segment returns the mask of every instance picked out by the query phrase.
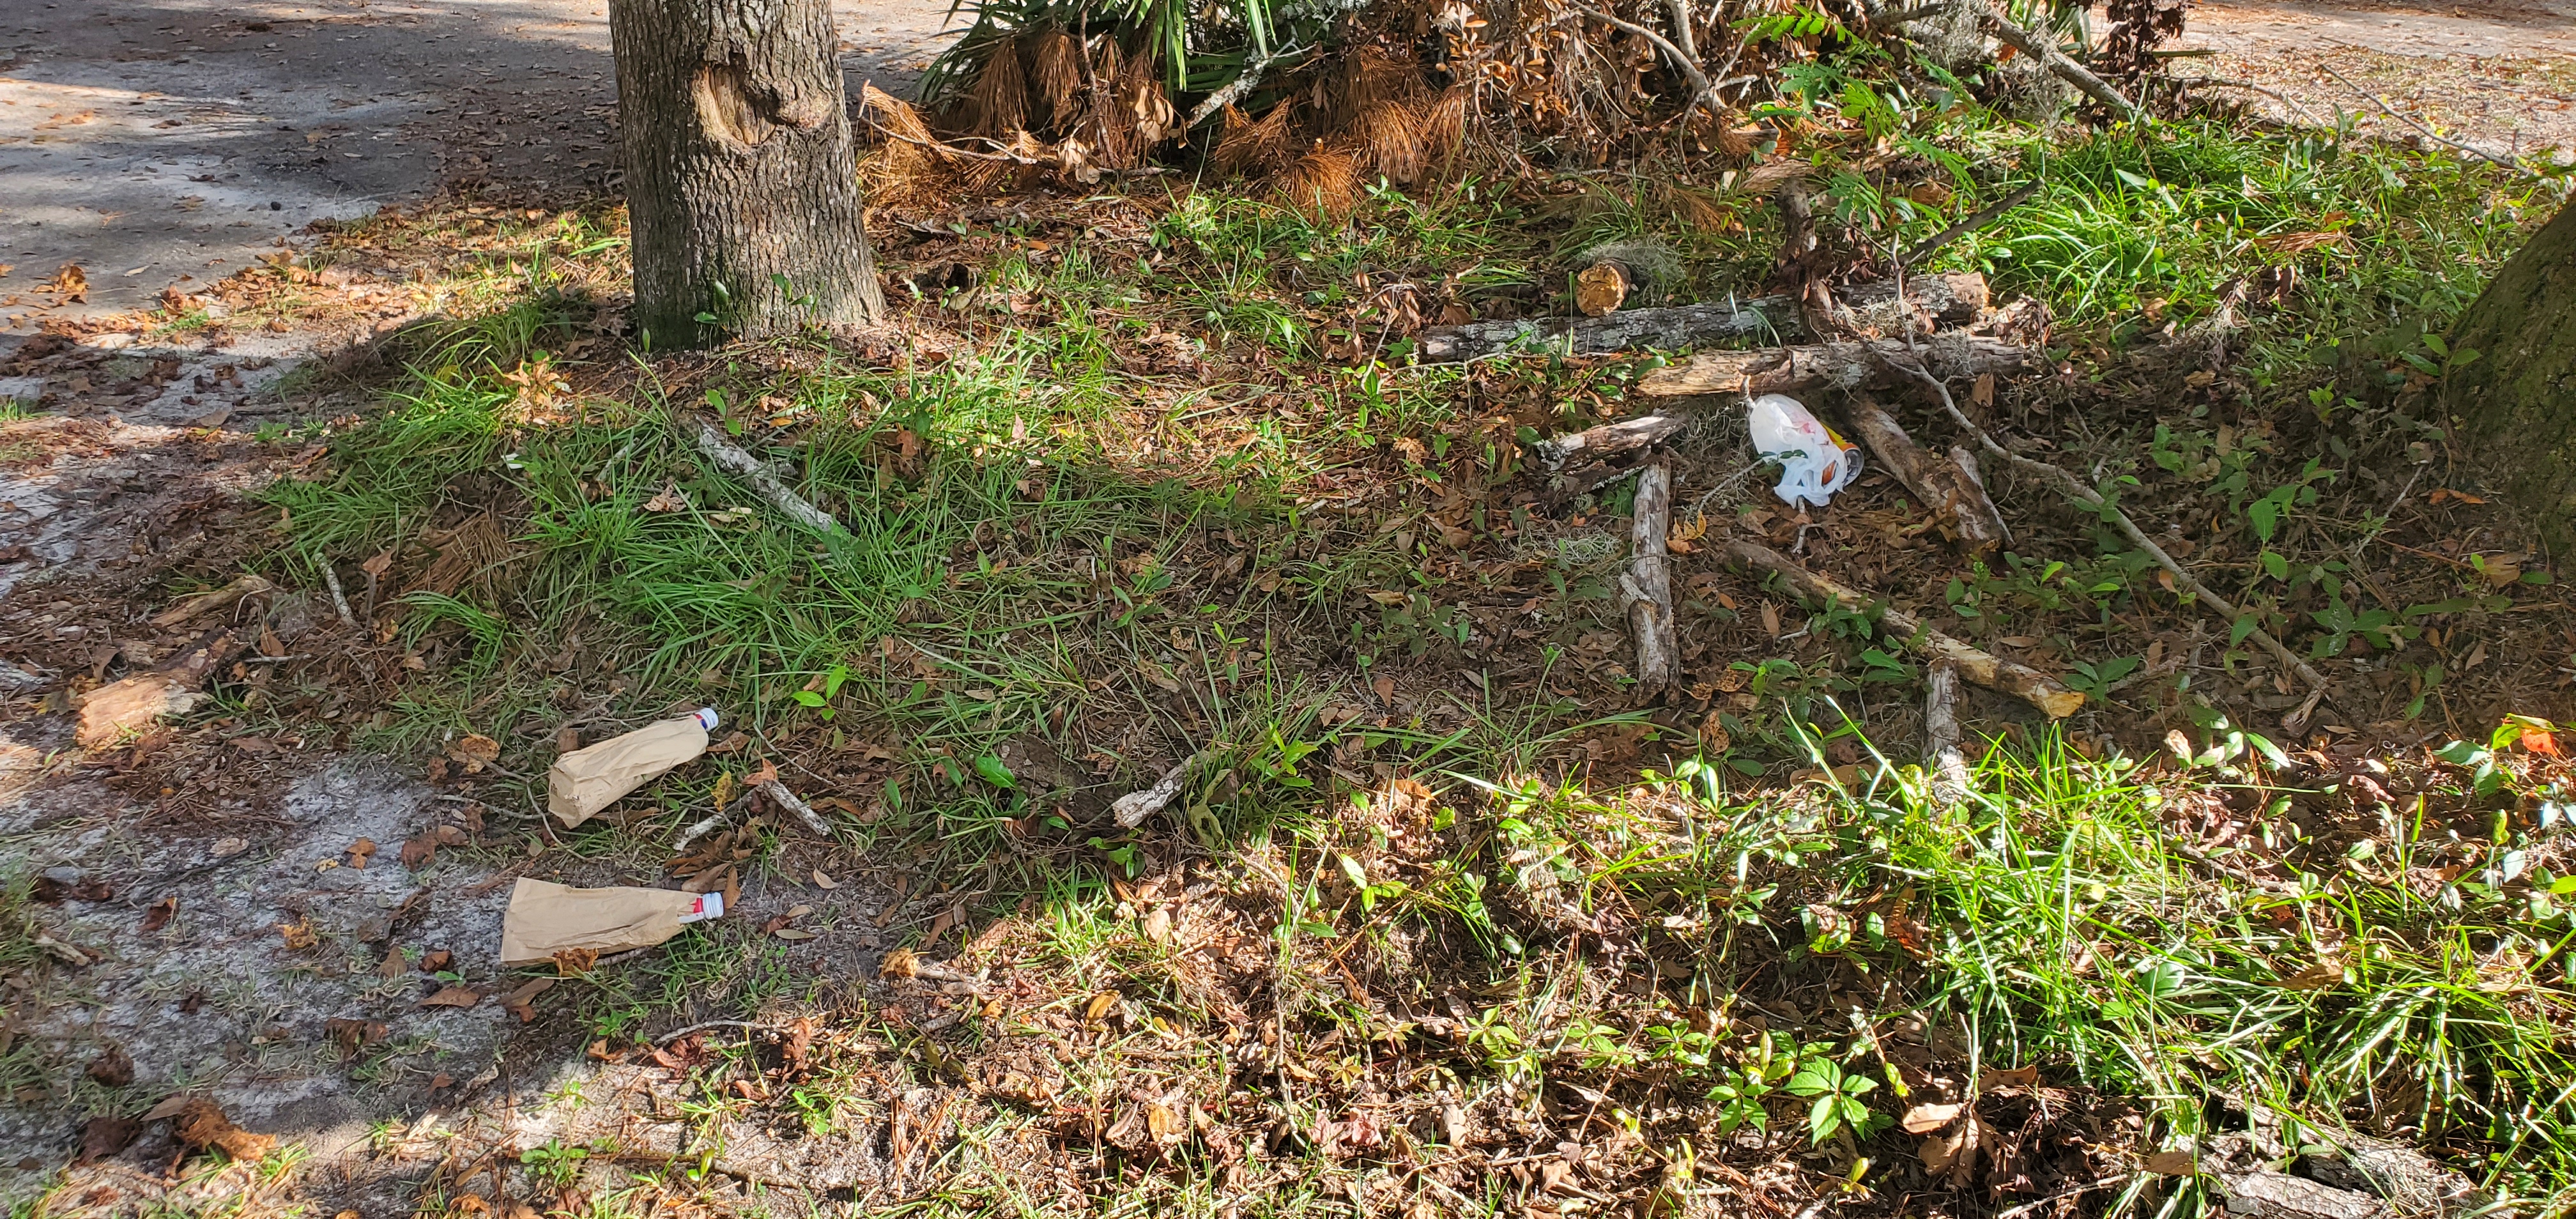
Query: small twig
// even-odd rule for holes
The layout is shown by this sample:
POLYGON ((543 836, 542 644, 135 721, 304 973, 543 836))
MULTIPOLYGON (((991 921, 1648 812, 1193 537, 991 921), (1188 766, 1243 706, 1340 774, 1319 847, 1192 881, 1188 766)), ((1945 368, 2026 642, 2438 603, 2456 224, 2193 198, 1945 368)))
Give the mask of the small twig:
POLYGON ((703 835, 726 823, 726 816, 719 812, 686 828, 672 846, 674 852, 683 851, 693 842, 703 835))
POLYGON ((1185 130, 1192 129, 1224 107, 1251 93, 1258 85, 1266 71, 1274 61, 1292 52, 1256 57, 1235 79, 1206 97, 1187 114, 1183 124, 1185 130))
POLYGON ((733 1019, 724 1019, 698 1023, 657 1036, 654 1040, 655 1045, 665 1045, 691 1034, 719 1028, 737 1028, 749 1031, 780 1031, 780 1026, 762 1022, 733 1019))
MULTIPOLYGON (((2110 519, 2130 541, 2156 561, 2194 599, 2205 602, 2232 621, 2241 619, 2240 611, 2190 574, 2128 516, 2070 473, 2053 464, 2029 458, 2004 447, 1965 414, 1940 379, 1909 363, 1890 360, 1889 365, 1932 389, 1955 424, 1977 440, 1982 449, 2009 464, 2057 485, 2069 499, 2110 519)), ((2260 625, 2252 627, 2248 636, 2266 648, 2283 664, 2313 688, 2325 688, 2326 679, 2260 625)))
POLYGON ((2186 88, 2203 86, 2212 87, 2240 88, 2269 96, 2308 120, 2312 125, 2332 130, 2338 125, 2326 121, 2293 98, 2277 90, 2249 82, 2223 78, 2202 76, 2178 78, 2173 81, 2175 85, 2186 88))
POLYGON ((2317 65, 2348 89, 2370 101, 2384 113, 2408 125, 2427 138, 2516 172, 2529 172, 2512 160, 2468 144, 2441 136, 2420 122, 2398 111, 2379 97, 2364 90, 2344 76, 2329 63, 2320 58, 2317 65))
MULTIPOLYGON (((1575 12, 1582 16, 1600 21, 1647 39, 1662 51, 1688 79, 1693 91, 1692 99, 1683 112, 1680 120, 1686 122, 1698 109, 1714 100, 1714 94, 1727 83, 1714 79, 1698 64, 1696 56, 1651 28, 1590 8, 1576 8, 1575 12)), ((1736 60, 1730 57, 1726 68, 1731 68, 1736 60)), ((1690 37, 1685 28, 1682 33, 1685 40, 1690 37)), ((1740 43, 1737 52, 1740 57, 1742 47, 1740 43)))
POLYGON ((1185 758, 1170 768, 1152 786, 1117 798, 1110 807, 1113 817, 1121 827, 1131 829, 1168 805, 1179 793, 1190 770, 1207 755, 1205 750, 1185 758))
POLYGON ((1959 237, 1984 226, 2033 197, 2041 185, 2033 181, 1992 204, 1960 220, 1905 252, 1894 261, 1900 272, 1918 264, 1959 237))
MULTIPOLYGON (((1042 166, 1055 164, 1051 161, 1028 157, 1008 152, 979 152, 940 141, 923 139, 892 130, 863 113, 860 118, 878 133, 891 139, 931 149, 943 155, 985 161, 1009 163, 1027 166, 1042 166)), ((999 143, 984 137, 975 138, 985 138, 986 143, 999 143)))
POLYGON ((834 836, 831 827, 805 802, 778 780, 771 779, 755 787, 781 807, 794 814, 810 829, 818 835, 828 838, 834 836))
POLYGON ((2071 1188, 2060 1193, 2019 1205, 1997 1213, 1993 1219, 2013 1219, 2053 1205, 2066 1199, 2113 1186, 2129 1180, 2133 1174, 2125 1172, 2117 1175, 2104 1177, 2092 1182, 2071 1188))
POLYGON ((326 559, 316 558, 332 600, 337 616, 344 626, 354 629, 357 625, 341 583, 332 564, 326 559))

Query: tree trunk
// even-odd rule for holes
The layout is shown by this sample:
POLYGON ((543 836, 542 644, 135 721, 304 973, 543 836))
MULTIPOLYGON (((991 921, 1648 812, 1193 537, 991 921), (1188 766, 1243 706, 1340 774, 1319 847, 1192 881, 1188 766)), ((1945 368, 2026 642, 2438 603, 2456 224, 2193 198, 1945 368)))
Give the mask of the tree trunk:
POLYGON ((653 347, 699 346, 727 335, 760 336, 812 325, 859 324, 875 320, 885 309, 867 238, 829 0, 612 0, 612 34, 619 89, 634 268, 635 320, 653 347))
POLYGON ((2449 346, 2453 365, 2441 386, 2440 401, 2471 461, 2487 483, 2528 514, 2549 546, 2563 553, 2576 538, 2576 203, 2564 207, 2496 276, 2453 326, 2449 346))

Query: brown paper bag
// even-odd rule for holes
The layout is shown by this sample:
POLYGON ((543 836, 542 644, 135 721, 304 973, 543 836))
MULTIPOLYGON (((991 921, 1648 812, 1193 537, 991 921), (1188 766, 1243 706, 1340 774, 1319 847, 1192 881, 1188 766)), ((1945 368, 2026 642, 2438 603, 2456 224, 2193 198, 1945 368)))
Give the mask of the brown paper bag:
POLYGON ((685 924, 722 915, 724 895, 629 887, 577 888, 522 877, 515 882, 502 930, 501 963, 505 966, 542 964, 565 949, 589 949, 603 955, 660 944, 675 936, 685 924))
POLYGON ((709 732, 718 722, 714 709, 702 709, 690 716, 660 722, 558 757, 549 770, 548 810, 567 828, 576 827, 630 791, 705 752, 709 732))

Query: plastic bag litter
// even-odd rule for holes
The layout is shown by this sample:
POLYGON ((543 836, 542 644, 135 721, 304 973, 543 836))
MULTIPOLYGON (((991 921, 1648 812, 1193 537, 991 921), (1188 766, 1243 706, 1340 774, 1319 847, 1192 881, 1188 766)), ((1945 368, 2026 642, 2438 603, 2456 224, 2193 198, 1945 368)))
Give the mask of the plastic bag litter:
POLYGON ((1774 489, 1777 496, 1792 507, 1805 503, 1821 507, 1836 493, 1857 478, 1861 468, 1861 450, 1820 421, 1801 402, 1782 394, 1766 394, 1752 400, 1747 411, 1753 448, 1765 458, 1782 462, 1783 477, 1774 489))

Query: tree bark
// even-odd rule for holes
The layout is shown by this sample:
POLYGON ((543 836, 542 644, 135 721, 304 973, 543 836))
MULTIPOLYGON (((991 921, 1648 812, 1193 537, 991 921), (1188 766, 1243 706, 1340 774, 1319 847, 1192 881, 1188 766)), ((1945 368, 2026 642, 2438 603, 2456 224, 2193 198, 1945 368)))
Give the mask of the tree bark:
POLYGON ((885 307, 863 226, 863 210, 829 0, 612 0, 612 37, 618 78, 635 281, 634 318, 652 346, 700 346, 728 335, 761 336, 813 325, 858 325, 877 319, 885 307))
POLYGON ((2526 512, 2551 549, 2564 553, 2576 537, 2576 204, 2569 204, 2511 259, 2453 326, 2448 346, 2453 367, 2443 379, 2439 400, 2471 462, 2488 485, 2526 512))

